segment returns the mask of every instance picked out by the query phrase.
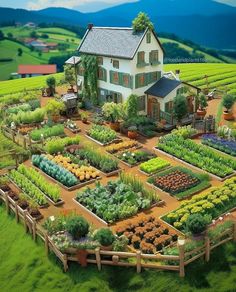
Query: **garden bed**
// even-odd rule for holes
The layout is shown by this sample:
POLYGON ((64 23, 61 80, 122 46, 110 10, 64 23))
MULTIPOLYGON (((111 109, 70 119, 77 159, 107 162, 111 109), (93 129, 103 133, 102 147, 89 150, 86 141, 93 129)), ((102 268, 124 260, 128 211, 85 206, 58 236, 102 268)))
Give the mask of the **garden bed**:
POLYGON ((85 138, 86 136, 87 138, 101 146, 105 146, 109 145, 113 143, 117 143, 122 141, 122 139, 118 137, 114 139, 109 142, 106 143, 102 143, 95 139, 90 136, 89 135, 87 131, 86 132, 85 138))
POLYGON ((165 155, 170 158, 176 161, 180 162, 185 165, 191 168, 209 175, 213 178, 223 182, 224 181, 234 176, 235 176, 236 172, 235 171, 231 174, 223 178, 220 177, 204 170, 187 162, 168 153, 159 149, 156 147, 152 148, 161 154, 165 155))
POLYGON ((160 173, 159 174, 149 178, 147 183, 151 186, 157 190, 162 191, 173 196, 177 198, 177 200, 181 200, 188 197, 196 194, 206 189, 211 186, 208 175, 201 174, 197 174, 185 168, 181 167, 174 167, 160 173))
POLYGON ((179 230, 184 231, 186 227, 186 223, 188 218, 190 214, 198 213, 204 215, 206 215, 210 224, 211 220, 217 218, 223 214, 229 211, 236 208, 236 177, 226 180, 223 186, 219 187, 212 188, 209 192, 204 193, 193 196, 190 200, 184 202, 179 208, 175 210, 170 212, 162 217, 162 219, 179 230))
POLYGON ((139 171, 143 174, 149 176, 151 176, 163 170, 171 167, 169 162, 159 157, 157 157, 152 159, 151 159, 146 162, 142 163, 139 168, 139 171))
POLYGON ((107 223, 112 223, 119 220, 132 216, 136 214, 141 210, 150 208, 152 204, 160 201, 155 192, 145 189, 143 185, 140 181, 133 177, 122 173, 118 181, 110 181, 104 186, 99 183, 97 184, 95 189, 88 188, 81 192, 77 193, 76 200, 81 204, 107 223))
POLYGON ((73 129, 68 126, 65 126, 65 128, 69 130, 73 133, 76 134, 82 131, 81 130, 80 128, 73 129))
POLYGON ((221 153, 225 153, 234 157, 236 157, 236 141, 226 139, 218 137, 217 135, 212 134, 202 135, 202 144, 206 145, 221 152, 221 153))
POLYGON ((189 139, 184 139, 183 137, 176 135, 170 134, 163 137, 159 140, 158 147, 157 151, 160 151, 166 155, 170 155, 171 158, 175 158, 192 166, 207 172, 210 173, 214 177, 222 181, 230 177, 235 174, 236 166, 236 160, 233 160, 223 155, 220 155, 212 150, 206 146, 198 144, 193 141, 189 139))
POLYGON ((149 151, 145 149, 139 149, 141 150, 134 149, 136 150, 127 150, 123 152, 117 152, 119 153, 115 154, 115 157, 119 159, 120 162, 131 168, 136 166, 143 162, 147 161, 152 158, 155 157, 155 154, 154 154, 149 151))
POLYGON ((105 148, 106 152, 108 152, 110 154, 115 154, 119 152, 124 152, 126 150, 130 150, 128 151, 134 150, 141 149, 143 146, 136 141, 130 140, 126 141, 124 141, 119 143, 113 144, 110 145, 105 148))
POLYGON ((167 247, 173 244, 176 244, 179 232, 177 232, 171 227, 170 227, 165 223, 158 219, 154 217, 150 216, 148 217, 146 216, 135 220, 129 221, 125 223, 116 229, 116 234, 119 236, 124 235, 128 238, 130 247, 135 250, 141 250, 142 253, 149 254, 155 254, 161 252, 163 248, 167 247))

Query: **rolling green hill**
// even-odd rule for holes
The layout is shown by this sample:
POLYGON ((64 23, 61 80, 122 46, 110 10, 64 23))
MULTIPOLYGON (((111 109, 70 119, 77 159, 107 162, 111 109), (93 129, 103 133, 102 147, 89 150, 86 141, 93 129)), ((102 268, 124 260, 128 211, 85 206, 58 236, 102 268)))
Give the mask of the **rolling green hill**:
POLYGON ((54 28, 39 28, 34 30, 38 35, 39 35, 39 39, 46 43, 50 42, 54 42, 69 45, 68 49, 64 51, 55 50, 45 53, 44 52, 40 53, 36 51, 31 51, 30 48, 14 40, 14 39, 21 40, 25 38, 29 38, 31 33, 33 30, 27 28, 21 27, 5 27, 1 29, 5 36, 12 34, 13 38, 0 41, 0 59, 9 58, 13 61, 0 62, 0 80, 5 80, 9 79, 11 73, 17 72, 18 64, 47 64, 52 56, 53 57, 62 56, 66 54, 72 55, 78 46, 80 40, 75 33, 65 29, 53 27, 54 28), (22 56, 18 56, 17 52, 18 48, 22 48, 23 52, 22 56), (47 34, 49 38, 41 38, 42 34, 47 34))

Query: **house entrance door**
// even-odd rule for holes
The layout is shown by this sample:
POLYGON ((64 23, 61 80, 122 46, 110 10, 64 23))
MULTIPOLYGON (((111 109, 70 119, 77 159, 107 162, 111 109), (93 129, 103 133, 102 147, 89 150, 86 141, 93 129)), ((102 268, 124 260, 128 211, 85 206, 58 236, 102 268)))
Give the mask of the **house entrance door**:
POLYGON ((154 120, 157 121, 161 120, 160 119, 160 104, 157 100, 156 98, 149 98, 148 101, 148 116, 154 120))

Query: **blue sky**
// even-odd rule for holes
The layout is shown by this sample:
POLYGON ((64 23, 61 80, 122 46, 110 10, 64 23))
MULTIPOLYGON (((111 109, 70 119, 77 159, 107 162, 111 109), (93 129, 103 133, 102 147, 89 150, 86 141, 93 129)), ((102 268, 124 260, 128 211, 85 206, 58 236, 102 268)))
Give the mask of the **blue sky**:
MULTIPOLYGON (((30 9, 35 9, 35 10, 53 6, 56 7, 63 7, 75 9, 79 9, 83 11, 94 10, 92 11, 102 9, 106 7, 120 3, 129 2, 135 2, 135 0, 102 0, 98 1, 94 0, 1 0, 0 2, 0 6, 3 7, 21 8, 30 9)), ((214 0, 216 1, 229 4, 235 6, 236 6, 236 0, 214 0)))

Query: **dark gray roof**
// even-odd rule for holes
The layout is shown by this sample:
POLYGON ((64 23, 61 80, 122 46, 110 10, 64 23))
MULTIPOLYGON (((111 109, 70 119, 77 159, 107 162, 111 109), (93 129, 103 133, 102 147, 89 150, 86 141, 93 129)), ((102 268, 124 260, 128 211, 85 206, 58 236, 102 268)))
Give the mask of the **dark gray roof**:
POLYGON ((151 95, 158 97, 164 98, 166 96, 172 91, 179 86, 182 82, 177 80, 170 79, 165 77, 163 77, 152 86, 147 90, 145 92, 146 94, 151 95))
POLYGON ((87 31, 78 49, 79 53, 83 53, 104 56, 115 57, 119 58, 132 59, 134 56, 142 40, 146 33, 146 31, 141 33, 135 33, 132 28, 125 28, 103 27, 94 27, 87 31))

